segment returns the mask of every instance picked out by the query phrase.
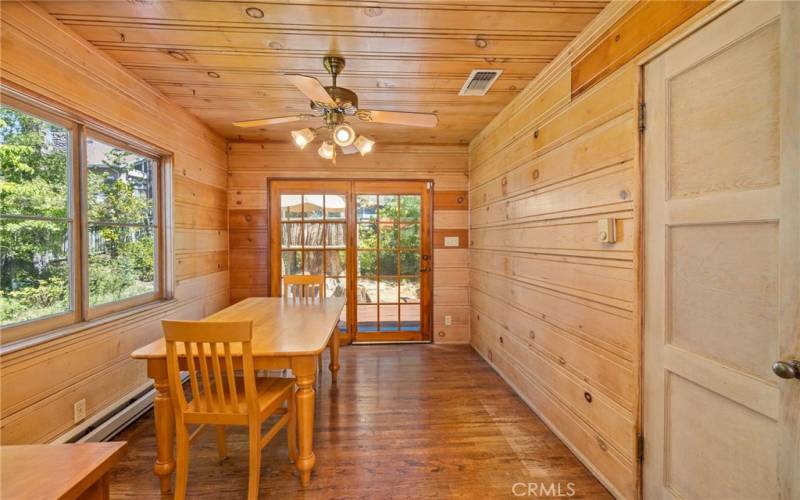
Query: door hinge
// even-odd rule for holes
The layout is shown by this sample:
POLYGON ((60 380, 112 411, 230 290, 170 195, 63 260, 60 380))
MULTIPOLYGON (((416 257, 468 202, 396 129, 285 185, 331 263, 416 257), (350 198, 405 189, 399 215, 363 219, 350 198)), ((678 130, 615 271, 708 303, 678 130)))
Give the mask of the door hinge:
POLYGON ((644 102, 640 102, 638 110, 638 127, 640 132, 644 132, 646 127, 646 105, 644 102))
POLYGON ((644 439, 643 434, 637 433, 636 437, 637 459, 639 462, 643 462, 644 454, 644 439))

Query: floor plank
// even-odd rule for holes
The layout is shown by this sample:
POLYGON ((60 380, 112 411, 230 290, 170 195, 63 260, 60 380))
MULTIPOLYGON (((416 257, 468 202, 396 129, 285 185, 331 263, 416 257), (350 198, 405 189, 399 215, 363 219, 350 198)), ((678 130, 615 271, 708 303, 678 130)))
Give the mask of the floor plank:
MULTIPOLYGON (((343 347, 338 387, 331 387, 328 371, 317 391, 315 447, 317 463, 310 488, 303 490, 287 457, 285 432, 281 432, 264 451, 260 491, 263 498, 516 498, 512 490, 517 482, 516 492, 525 492, 529 482, 540 492, 542 488, 566 496, 571 482, 575 498, 612 498, 606 490, 476 353, 468 346, 403 345, 343 347)), ((189 496, 196 498, 245 498, 247 483, 247 444, 244 430, 232 429, 228 432, 229 458, 219 465, 213 432, 207 432, 191 449, 189 496)), ((159 498, 158 482, 151 472, 155 454, 152 411, 147 413, 115 438, 129 441, 129 452, 111 476, 111 498, 159 498)), ((548 497, 542 493, 528 497, 548 497)))

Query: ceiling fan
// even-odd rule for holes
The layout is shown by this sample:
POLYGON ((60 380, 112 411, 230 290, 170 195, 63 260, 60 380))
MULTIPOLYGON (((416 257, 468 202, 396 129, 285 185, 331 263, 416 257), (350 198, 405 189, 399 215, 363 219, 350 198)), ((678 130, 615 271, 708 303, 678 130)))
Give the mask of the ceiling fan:
POLYGON ((337 86, 337 77, 345 68, 345 59, 334 56, 326 56, 323 60, 323 65, 332 78, 332 86, 323 86, 317 78, 298 74, 284 74, 286 78, 311 101, 310 106, 313 114, 300 114, 234 122, 233 125, 244 128, 257 127, 321 118, 325 124, 319 127, 291 131, 294 142, 302 149, 313 140, 321 130, 331 137, 324 139, 318 151, 319 156, 335 161, 337 144, 346 155, 358 152, 363 156, 372 150, 375 142, 364 136, 357 136, 356 132, 348 123, 347 118, 354 117, 361 121, 379 123, 432 128, 438 124, 438 118, 436 114, 358 109, 358 95, 349 89, 337 86))

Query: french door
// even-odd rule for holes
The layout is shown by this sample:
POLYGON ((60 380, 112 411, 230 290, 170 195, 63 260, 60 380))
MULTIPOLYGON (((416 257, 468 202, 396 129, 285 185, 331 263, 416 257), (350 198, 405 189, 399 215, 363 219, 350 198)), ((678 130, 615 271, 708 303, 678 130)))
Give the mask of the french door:
POLYGON ((289 180, 270 180, 270 271, 271 295, 281 295, 283 277, 295 274, 324 275, 326 279, 326 296, 345 296, 348 304, 340 321, 340 331, 353 342, 384 342, 429 341, 431 337, 431 310, 432 298, 431 267, 431 187, 428 181, 349 181, 289 180))

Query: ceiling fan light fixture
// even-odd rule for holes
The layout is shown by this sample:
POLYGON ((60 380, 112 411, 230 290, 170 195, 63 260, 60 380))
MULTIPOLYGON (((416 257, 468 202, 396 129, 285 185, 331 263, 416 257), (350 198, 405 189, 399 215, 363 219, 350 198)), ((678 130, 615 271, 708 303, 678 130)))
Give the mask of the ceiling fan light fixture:
POLYGON ((335 147, 333 143, 329 141, 324 141, 318 150, 319 157, 330 160, 333 159, 335 152, 335 147))
POLYGON ((356 134, 352 127, 346 124, 342 124, 337 126, 334 130, 333 135, 333 139, 335 143, 341 147, 345 147, 351 145, 356 139, 356 134))
POLYGON ((316 135, 314 131, 309 128, 303 128, 305 129, 291 131, 291 134, 296 145, 302 149, 308 144, 313 141, 316 135))
POLYGON ((365 156, 367 153, 371 152, 376 142, 364 136, 358 136, 355 140, 353 144, 358 150, 361 156, 365 156))

